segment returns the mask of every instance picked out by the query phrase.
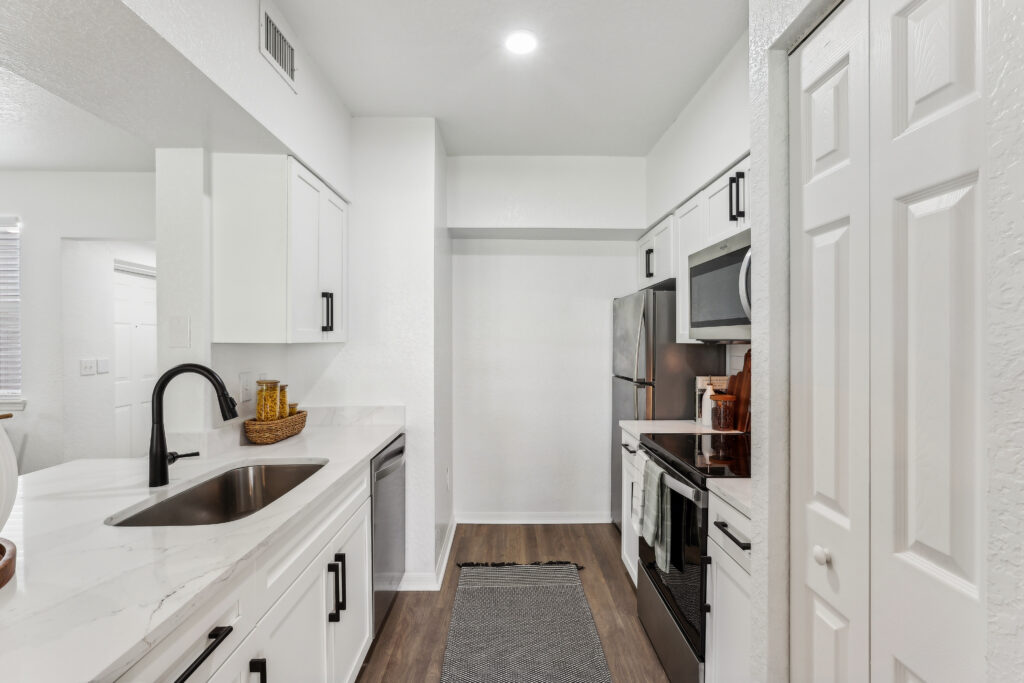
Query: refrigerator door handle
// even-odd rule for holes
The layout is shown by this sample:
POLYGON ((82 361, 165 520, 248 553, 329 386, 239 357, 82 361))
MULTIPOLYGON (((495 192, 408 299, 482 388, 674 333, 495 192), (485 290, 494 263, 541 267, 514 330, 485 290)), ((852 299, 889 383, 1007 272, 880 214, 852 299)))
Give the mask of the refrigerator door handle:
POLYGON ((643 330, 645 325, 646 309, 646 305, 642 309, 640 318, 638 323, 638 327, 636 339, 634 365, 633 382, 639 381, 639 359, 643 330))

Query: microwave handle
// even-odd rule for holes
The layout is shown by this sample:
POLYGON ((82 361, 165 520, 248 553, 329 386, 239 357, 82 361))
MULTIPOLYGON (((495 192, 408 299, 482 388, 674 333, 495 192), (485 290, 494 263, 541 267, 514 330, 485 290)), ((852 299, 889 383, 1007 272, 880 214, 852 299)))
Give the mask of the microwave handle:
POLYGON ((752 253, 752 249, 748 249, 741 266, 739 277, 738 286, 741 305, 748 319, 751 318, 751 307, 747 289, 747 279, 749 272, 752 253))

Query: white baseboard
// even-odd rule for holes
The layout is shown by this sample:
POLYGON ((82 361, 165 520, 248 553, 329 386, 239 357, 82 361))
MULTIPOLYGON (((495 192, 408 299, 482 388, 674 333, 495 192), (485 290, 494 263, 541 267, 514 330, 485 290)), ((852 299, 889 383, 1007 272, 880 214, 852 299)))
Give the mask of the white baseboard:
POLYGON ((449 526, 433 573, 427 572, 406 572, 397 590, 401 591, 439 591, 441 588, 452 547, 457 524, 453 519, 449 526))
POLYGON ((465 512, 457 513, 456 518, 458 524, 588 524, 611 523, 610 511, 600 511, 546 512, 465 512))

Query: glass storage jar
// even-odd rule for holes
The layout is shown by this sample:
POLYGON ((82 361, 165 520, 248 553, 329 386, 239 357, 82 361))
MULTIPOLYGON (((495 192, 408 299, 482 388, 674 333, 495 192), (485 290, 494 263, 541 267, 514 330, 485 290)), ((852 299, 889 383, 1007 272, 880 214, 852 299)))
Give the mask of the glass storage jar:
POLYGON ((735 429, 736 424, 736 396, 725 394, 717 394, 710 397, 713 403, 712 414, 712 429, 720 431, 730 431, 735 429))
POLYGON ((256 420, 262 422, 276 420, 279 416, 279 380, 258 380, 257 409, 256 420))
POLYGON ((298 410, 298 403, 288 403, 288 416, 293 416, 297 414, 298 410))
POLYGON ((289 416, 288 405, 288 399, 287 384, 280 384, 278 394, 278 416, 282 419, 289 416))

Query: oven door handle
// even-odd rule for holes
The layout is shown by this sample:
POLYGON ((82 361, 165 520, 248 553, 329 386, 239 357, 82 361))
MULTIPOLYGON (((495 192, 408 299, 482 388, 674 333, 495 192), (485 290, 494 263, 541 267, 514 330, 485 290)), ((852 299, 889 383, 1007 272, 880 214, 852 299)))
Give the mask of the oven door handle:
POLYGON ((666 472, 663 477, 663 482, 666 487, 688 499, 700 507, 704 507, 707 503, 703 492, 687 484, 672 477, 666 472))

